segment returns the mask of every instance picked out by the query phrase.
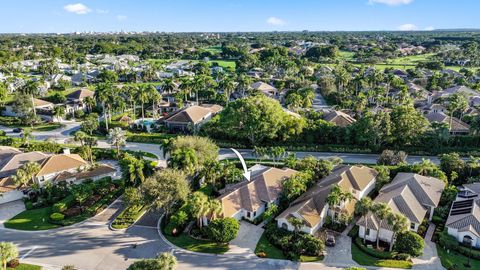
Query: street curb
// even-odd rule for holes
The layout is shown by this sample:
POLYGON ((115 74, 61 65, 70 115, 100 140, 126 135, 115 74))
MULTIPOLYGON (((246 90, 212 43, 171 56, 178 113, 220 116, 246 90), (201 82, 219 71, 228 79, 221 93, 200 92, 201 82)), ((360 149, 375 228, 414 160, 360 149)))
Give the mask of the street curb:
POLYGON ((112 227, 113 222, 114 222, 119 215, 124 211, 125 211, 126 208, 116 216, 113 220, 108 223, 108 228, 113 231, 124 231, 134 226, 148 211, 148 209, 143 212, 131 225, 125 228, 120 229, 116 229, 112 227))
MULTIPOLYGON (((63 226, 56 228, 45 230, 37 230, 33 231, 23 230, 12 229, 3 227, 0 227, 0 231, 2 230, 18 232, 29 233, 50 232, 54 232, 62 229, 69 228, 74 228, 80 225, 90 222, 95 223, 92 221, 91 220, 98 216, 102 214, 107 210, 120 199, 123 195, 121 195, 103 210, 99 213, 87 219, 69 226, 63 226)), ((95 222, 99 226, 103 226, 106 224, 99 222, 95 222)))

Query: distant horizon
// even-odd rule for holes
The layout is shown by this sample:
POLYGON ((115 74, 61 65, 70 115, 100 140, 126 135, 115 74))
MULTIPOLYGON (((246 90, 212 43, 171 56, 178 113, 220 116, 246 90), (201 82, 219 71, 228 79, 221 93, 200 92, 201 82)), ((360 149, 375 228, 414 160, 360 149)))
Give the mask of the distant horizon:
POLYGON ((155 32, 178 33, 263 32, 298 32, 306 30, 313 32, 367 32, 390 31, 429 31, 437 29, 480 29, 480 22, 477 18, 477 12, 480 8, 480 2, 473 0, 348 0, 324 0, 320 1, 298 0, 177 0, 142 0, 138 1, 122 0, 105 0, 101 1, 87 0, 55 0, 49 1, 27 0, 18 0, 14 1, 4 1, 0 15, 0 34, 31 34, 89 32, 155 32))

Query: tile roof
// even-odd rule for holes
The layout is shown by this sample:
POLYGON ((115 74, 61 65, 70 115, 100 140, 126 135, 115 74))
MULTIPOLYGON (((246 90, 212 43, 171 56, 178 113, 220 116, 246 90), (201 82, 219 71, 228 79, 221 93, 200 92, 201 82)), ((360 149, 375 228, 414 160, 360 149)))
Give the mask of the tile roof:
MULTIPOLYGON (((480 237, 480 198, 475 198, 477 199, 471 201, 471 211, 468 213, 456 215, 452 215, 452 209, 446 222, 445 226, 456 229, 459 231, 468 231, 472 233, 478 237, 480 237)), ((453 210, 453 204, 452 207, 453 210)))
MULTIPOLYGON (((436 112, 438 113, 430 113, 425 116, 430 123, 436 122, 443 123, 450 125, 450 116, 447 115, 441 112, 436 112)), ((469 132, 470 128, 470 126, 457 118, 453 117, 452 118, 452 126, 451 131, 454 132, 469 132)))
POLYGON ((352 124, 356 122, 356 120, 354 118, 347 114, 343 112, 339 111, 333 111, 329 113, 328 112, 325 116, 324 114, 324 120, 335 124, 336 125, 341 127, 345 127, 352 124))
POLYGON ((172 115, 165 120, 166 122, 189 123, 197 124, 210 115, 208 114, 213 114, 217 113, 224 108, 218 105, 214 105, 200 106, 194 105, 177 112, 172 115))
POLYGON ((375 179, 378 173, 375 170, 365 166, 353 166, 339 165, 329 175, 321 180, 314 186, 308 190, 297 199, 283 212, 276 218, 286 218, 291 215, 297 214, 301 216, 307 226, 314 227, 321 221, 321 213, 326 205, 326 199, 334 185, 339 185, 344 190, 350 191, 350 189, 354 189, 358 191, 363 191, 371 181, 375 179))
POLYGON ((72 100, 82 100, 87 97, 93 97, 95 93, 94 92, 89 90, 86 88, 82 88, 73 92, 66 96, 67 99, 72 100))
POLYGON ((86 166, 88 163, 82 158, 77 154, 60 154, 51 156, 44 160, 44 161, 41 165, 41 170, 37 173, 37 177, 40 176, 44 176, 50 174, 78 168, 82 166, 86 166))
POLYGON ((293 175, 298 172, 289 168, 283 169, 266 167, 265 168, 253 173, 250 181, 244 181, 234 186, 227 192, 218 198, 222 204, 222 212, 225 217, 233 215, 242 209, 249 211, 255 211, 262 206, 262 204, 276 200, 279 196, 282 190, 282 184, 285 179, 293 175))
POLYGON ((15 174, 17 169, 21 167, 25 164, 30 161, 42 163, 45 159, 49 157, 50 155, 42 153, 37 151, 33 152, 28 152, 24 153, 20 152, 10 152, 13 150, 4 150, 0 152, 0 178, 9 177, 15 174), (10 151, 7 153, 4 151, 10 151))
POLYGON ((116 171, 113 167, 110 166, 105 164, 104 164, 99 165, 99 166, 89 170, 77 173, 71 173, 67 171, 63 172, 60 174, 56 176, 54 180, 58 182, 73 179, 71 180, 77 181, 89 179, 105 175, 112 173, 116 171))

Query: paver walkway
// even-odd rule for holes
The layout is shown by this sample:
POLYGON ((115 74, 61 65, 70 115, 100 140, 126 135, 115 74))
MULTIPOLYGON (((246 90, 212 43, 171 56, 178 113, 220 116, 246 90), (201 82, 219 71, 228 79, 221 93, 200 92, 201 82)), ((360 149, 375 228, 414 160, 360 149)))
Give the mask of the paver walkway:
POLYGON ((445 269, 441 264, 440 258, 438 256, 436 247, 435 243, 431 241, 431 239, 435 230, 435 225, 432 223, 430 223, 425 238, 425 244, 424 253, 421 257, 413 259, 414 264, 413 269, 430 270, 438 270, 445 269))
POLYGON ((256 256, 254 253, 257 243, 264 231, 264 229, 250 223, 244 221, 240 221, 240 228, 236 238, 230 242, 230 250, 225 254, 231 254, 247 256, 256 256))

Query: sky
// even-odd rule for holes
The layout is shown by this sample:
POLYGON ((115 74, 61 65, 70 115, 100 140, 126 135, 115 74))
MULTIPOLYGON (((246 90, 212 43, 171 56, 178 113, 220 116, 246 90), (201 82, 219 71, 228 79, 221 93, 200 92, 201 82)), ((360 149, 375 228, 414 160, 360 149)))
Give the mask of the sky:
POLYGON ((64 33, 90 31, 102 32, 119 31, 201 32, 270 31, 352 31, 375 30, 400 30, 404 31, 463 28, 480 28, 480 20, 478 14, 480 7, 480 0, 72 0, 0 0, 0 33, 64 33))

